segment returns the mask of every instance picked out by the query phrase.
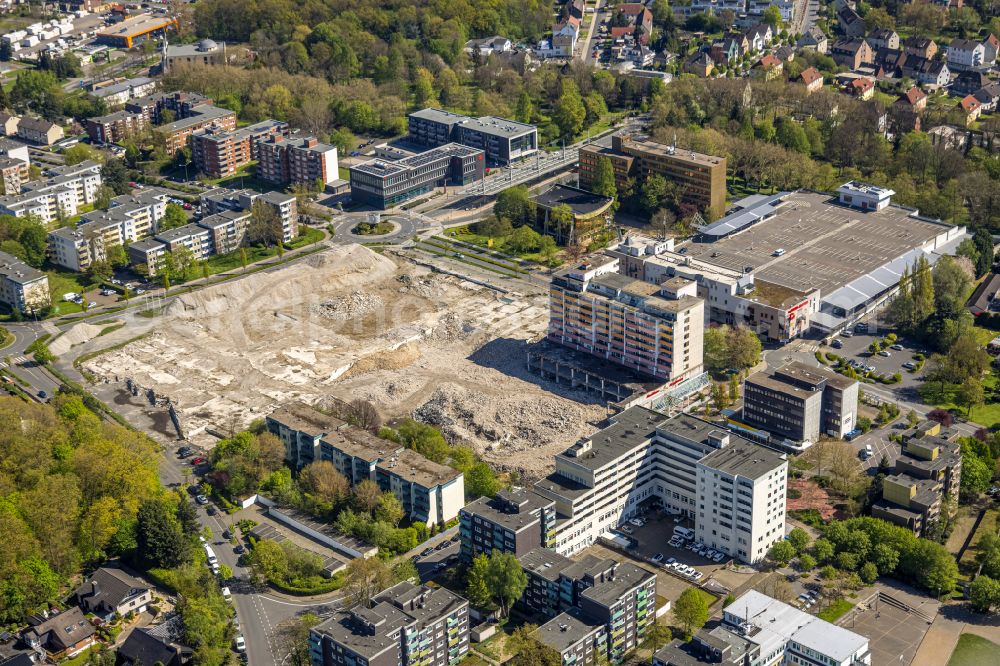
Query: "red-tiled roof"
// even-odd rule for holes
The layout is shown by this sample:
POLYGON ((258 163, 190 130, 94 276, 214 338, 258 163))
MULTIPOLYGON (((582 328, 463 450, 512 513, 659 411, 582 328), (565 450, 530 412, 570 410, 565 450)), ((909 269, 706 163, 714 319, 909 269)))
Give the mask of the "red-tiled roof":
POLYGON ((801 76, 802 81, 807 85, 811 84, 818 80, 822 80, 822 76, 815 67, 810 67, 802 71, 801 76))
POLYGON ((922 90, 915 86, 910 88, 907 92, 903 94, 900 100, 906 102, 911 105, 914 105, 927 97, 927 96, 922 90))
POLYGON ((974 111, 982 106, 981 102, 973 95, 968 95, 959 102, 962 109, 968 112, 974 111))

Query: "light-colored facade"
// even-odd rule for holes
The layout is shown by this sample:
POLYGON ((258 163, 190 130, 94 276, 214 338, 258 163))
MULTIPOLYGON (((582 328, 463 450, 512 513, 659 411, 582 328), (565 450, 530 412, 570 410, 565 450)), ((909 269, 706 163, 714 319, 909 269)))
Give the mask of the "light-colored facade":
POLYGON ((163 48, 161 60, 162 72, 169 73, 178 66, 190 67, 195 66, 220 65, 226 64, 226 42, 216 42, 210 39, 204 39, 194 44, 183 44, 167 45, 163 48))
POLYGON ((618 273, 618 260, 610 256, 586 261, 554 275, 550 289, 550 320, 547 339, 563 346, 595 356, 672 384, 701 374, 703 369, 704 301, 696 296, 696 283, 678 278, 669 280, 658 286, 628 278, 618 273))
POLYGON ((558 518, 555 551, 567 555, 581 551, 637 513, 641 504, 657 500, 669 511, 681 514, 695 521, 695 539, 715 546, 741 561, 754 562, 762 558, 771 545, 784 537, 784 510, 787 464, 783 455, 750 442, 686 413, 670 418, 658 412, 634 406, 610 419, 610 425, 579 442, 555 457, 555 472, 535 484, 534 491, 555 501, 558 518), (711 484, 717 475, 730 481, 733 491, 721 501, 711 484), (727 521, 722 512, 725 506, 733 507, 733 521, 727 521), (721 528, 722 522, 731 522, 729 527, 721 528))
POLYGON ((156 232, 157 226, 164 216, 169 195, 162 191, 148 190, 142 192, 115 197, 107 211, 99 210, 85 213, 76 227, 61 227, 50 232, 48 238, 49 257, 55 263, 65 268, 78 272, 87 270, 93 262, 106 260, 108 250, 115 246, 123 248, 156 232))
POLYGON ((26 264, 18 258, 4 252, 0 252, 0 302, 12 309, 16 309, 24 313, 31 313, 51 305, 47 275, 40 271, 26 264))
POLYGON ((654 653, 652 666, 690 666, 698 663, 749 664, 757 666, 871 666, 872 660, 868 638, 823 620, 751 589, 723 609, 722 623, 712 629, 699 631, 691 642, 683 644, 678 638, 654 653))
POLYGON ((72 166, 53 167, 46 172, 47 178, 23 184, 21 194, 10 194, 0 197, 0 214, 22 217, 29 215, 34 215, 47 224, 59 219, 77 215, 81 206, 93 203, 102 182, 100 172, 101 167, 98 163, 88 160, 72 166))
POLYGON ((366 480, 375 481, 383 491, 391 492, 398 498, 411 519, 429 524, 443 524, 457 517, 465 502, 464 475, 460 472, 432 461, 391 441, 378 438, 363 430, 347 426, 305 405, 295 404, 272 413, 265 421, 269 430, 285 442, 287 459, 296 469, 318 460, 330 461, 352 486, 366 480))
POLYGON ((30 117, 22 117, 17 126, 17 136, 27 142, 48 146, 62 139, 65 135, 62 127, 51 122, 42 119, 30 117))

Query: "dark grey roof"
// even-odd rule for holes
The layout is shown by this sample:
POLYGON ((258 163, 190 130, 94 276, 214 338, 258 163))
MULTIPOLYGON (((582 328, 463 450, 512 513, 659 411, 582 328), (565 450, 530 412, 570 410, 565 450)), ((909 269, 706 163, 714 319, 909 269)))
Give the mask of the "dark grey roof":
POLYGON ((610 206, 613 201, 610 197, 606 197, 578 188, 560 184, 556 184, 543 193, 532 197, 533 201, 542 208, 550 209, 563 204, 568 205, 576 216, 589 215, 600 212, 610 206))
POLYGON ((113 608, 129 597, 149 589, 149 585, 119 568, 102 567, 97 570, 76 590, 75 594, 82 605, 89 610, 94 610, 104 603, 113 608), (97 586, 96 594, 94 590, 95 582, 97 586))
POLYGON ((604 630, 605 625, 588 619, 586 615, 574 607, 568 611, 561 613, 544 624, 531 634, 534 639, 562 654, 582 641, 593 637, 604 630))
POLYGON ((182 660, 182 647, 165 638, 155 635, 145 628, 138 628, 133 631, 118 649, 118 655, 131 664, 140 663, 146 665, 161 663, 165 666, 178 666, 182 660))
POLYGON ((738 441, 709 454, 700 460, 698 464, 729 474, 749 479, 756 479, 784 466, 787 462, 784 456, 767 448, 746 442, 738 441))

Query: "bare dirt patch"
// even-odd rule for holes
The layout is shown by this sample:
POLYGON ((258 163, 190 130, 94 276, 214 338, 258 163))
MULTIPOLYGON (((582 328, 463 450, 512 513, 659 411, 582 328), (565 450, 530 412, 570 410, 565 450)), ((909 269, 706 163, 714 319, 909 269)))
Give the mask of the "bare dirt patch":
POLYGON ((172 304, 152 335, 86 362, 84 368, 101 379, 130 378, 173 401, 191 441, 209 447, 214 441, 205 429, 227 431, 233 424, 244 425, 293 399, 315 404, 329 398, 370 400, 386 418, 411 415, 441 426, 452 439, 469 443, 489 461, 536 476, 551 469, 551 455, 574 442, 604 416, 604 409, 581 395, 565 396, 561 388, 538 379, 524 370, 524 346, 544 334, 547 323, 546 296, 506 296, 453 277, 440 275, 396 257, 380 255, 360 246, 348 245, 331 249, 298 263, 185 295, 172 304))

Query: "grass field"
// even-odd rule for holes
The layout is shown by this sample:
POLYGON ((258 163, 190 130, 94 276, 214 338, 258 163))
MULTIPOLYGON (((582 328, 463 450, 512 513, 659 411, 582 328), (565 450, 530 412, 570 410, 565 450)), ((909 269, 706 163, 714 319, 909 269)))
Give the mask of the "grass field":
POLYGON ((840 599, 831 604, 816 615, 821 619, 833 623, 853 608, 855 604, 845 599, 840 599))
MULTIPOLYGON (((228 254, 212 257, 207 260, 210 275, 240 268, 242 264, 239 250, 228 254)), ((300 227, 300 236, 284 247, 286 251, 300 248, 320 241, 325 237, 321 230, 311 227, 300 227)), ((278 251, 276 246, 268 248, 257 246, 246 248, 247 263, 248 267, 252 263, 277 256, 278 251)), ((195 277, 202 277, 199 272, 195 277)))
MULTIPOLYGON (((959 385, 945 384, 943 390, 940 382, 925 382, 919 389, 922 400, 928 404, 948 410, 958 409, 963 415, 966 411, 964 407, 960 408, 954 401, 959 385)), ((972 408, 969 420, 983 425, 988 428, 1000 422, 1000 402, 986 402, 988 403, 972 408)), ((987 401, 997 389, 998 383, 997 375, 991 373, 983 377, 983 385, 986 391, 987 401)))
POLYGON ((1000 665, 1000 645, 973 634, 962 634, 955 649, 950 658, 947 666, 995 666, 1000 665))
POLYGON ((84 278, 82 274, 66 270, 48 270, 49 289, 53 304, 52 315, 63 315, 83 311, 82 307, 76 303, 62 300, 65 293, 83 293, 90 288, 83 280, 84 278))

